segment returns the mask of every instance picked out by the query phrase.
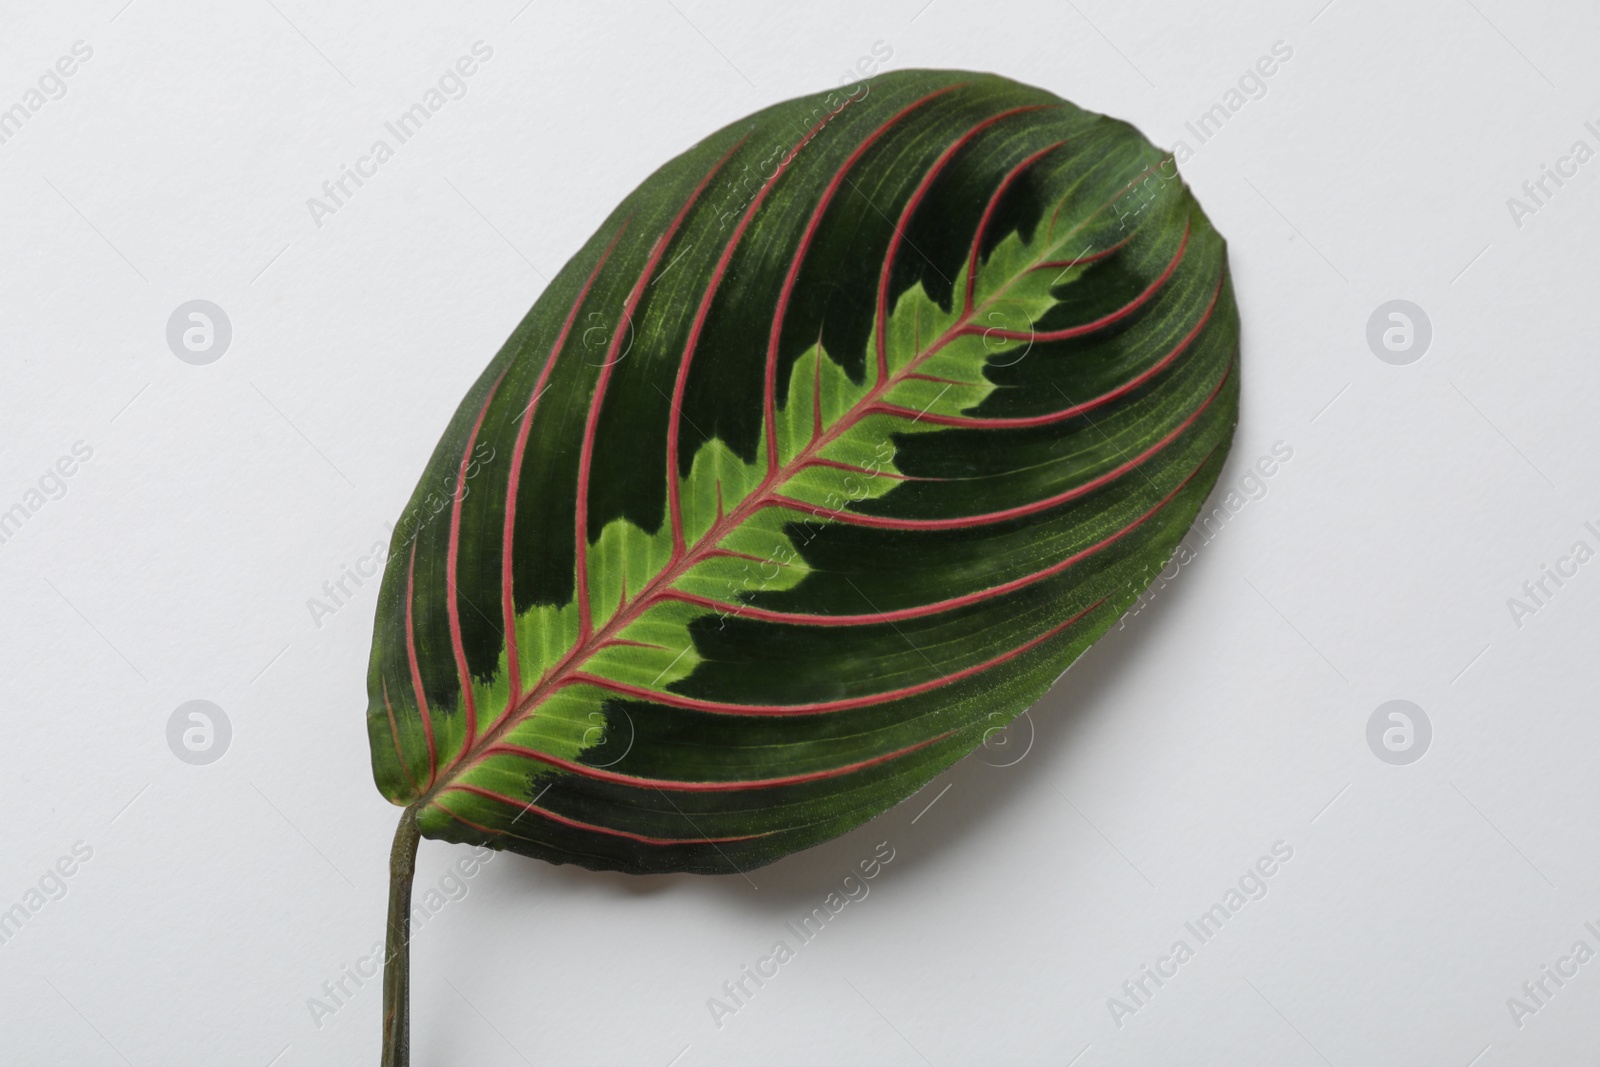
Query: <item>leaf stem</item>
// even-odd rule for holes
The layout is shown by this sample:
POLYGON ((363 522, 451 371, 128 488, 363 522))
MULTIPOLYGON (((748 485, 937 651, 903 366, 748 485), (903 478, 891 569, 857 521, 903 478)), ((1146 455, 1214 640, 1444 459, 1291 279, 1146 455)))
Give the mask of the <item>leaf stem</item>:
POLYGON ((402 813, 392 846, 390 862, 390 884, 383 989, 383 1037, 381 1067, 409 1067, 409 923, 416 856, 420 837, 414 805, 402 813))

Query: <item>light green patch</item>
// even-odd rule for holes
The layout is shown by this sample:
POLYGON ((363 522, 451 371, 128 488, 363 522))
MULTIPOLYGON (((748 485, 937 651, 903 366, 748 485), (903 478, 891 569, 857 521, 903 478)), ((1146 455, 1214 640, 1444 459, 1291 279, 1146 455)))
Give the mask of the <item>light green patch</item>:
POLYGON ((651 536, 630 522, 619 519, 606 524, 597 542, 588 548, 589 592, 594 629, 602 628, 620 608, 664 569, 671 557, 671 535, 651 536))
POLYGON ((822 430, 837 423, 867 392, 867 385, 853 383, 840 365, 826 356, 819 342, 800 356, 791 372, 787 404, 777 413, 779 457, 780 465, 787 466, 813 442, 819 413, 822 430))
MULTIPOLYGON (((687 545, 692 546, 708 533, 718 517, 734 510, 741 501, 759 486, 763 470, 755 465, 746 464, 719 440, 713 439, 703 445, 693 459, 689 476, 680 483, 685 539, 687 545)), ((658 536, 666 537, 670 546, 670 527, 665 524, 658 536)))

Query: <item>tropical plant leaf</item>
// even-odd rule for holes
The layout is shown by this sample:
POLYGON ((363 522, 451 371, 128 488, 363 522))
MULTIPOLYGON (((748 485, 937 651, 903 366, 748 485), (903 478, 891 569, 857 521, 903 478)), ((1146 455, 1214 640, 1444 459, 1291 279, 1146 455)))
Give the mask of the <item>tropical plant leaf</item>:
POLYGON ((647 178, 552 282, 466 397, 442 438, 395 533, 381 591, 369 675, 369 725, 376 782, 391 802, 412 807, 422 835, 627 872, 745 870, 846 831, 909 795, 1024 709, 1120 615, 1171 554, 1215 481, 1236 424, 1238 323, 1223 245, 1170 161, 1130 126, 997 76, 915 70, 771 107, 712 135, 647 178))

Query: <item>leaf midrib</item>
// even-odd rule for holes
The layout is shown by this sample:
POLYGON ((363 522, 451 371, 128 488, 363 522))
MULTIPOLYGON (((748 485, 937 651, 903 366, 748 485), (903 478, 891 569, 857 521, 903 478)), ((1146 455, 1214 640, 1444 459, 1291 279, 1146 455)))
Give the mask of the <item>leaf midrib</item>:
MULTIPOLYGON (((872 412, 878 400, 928 359, 973 328, 975 319, 999 300, 1021 279, 1048 262, 1048 255, 1059 252, 1065 243, 1108 207, 1109 202, 1090 213, 1052 243, 1041 247, 1035 257, 978 305, 963 299, 964 313, 933 342, 890 375, 880 380, 830 427, 782 466, 769 469, 755 490, 714 524, 681 554, 675 551, 662 571, 585 640, 575 644, 524 696, 475 741, 466 747, 411 805, 418 810, 435 801, 460 776, 488 757, 503 736, 527 719, 550 695, 574 681, 573 675, 608 644, 613 634, 626 628, 662 599, 662 591, 707 558, 709 551, 758 511, 775 504, 773 490, 801 472, 820 451, 872 412)), ((1078 256, 1062 272, 1085 261, 1078 256)), ((984 236, 981 230, 974 237, 975 246, 984 236)), ((1148 170, 1133 180, 1133 184, 1147 176, 1148 170)))

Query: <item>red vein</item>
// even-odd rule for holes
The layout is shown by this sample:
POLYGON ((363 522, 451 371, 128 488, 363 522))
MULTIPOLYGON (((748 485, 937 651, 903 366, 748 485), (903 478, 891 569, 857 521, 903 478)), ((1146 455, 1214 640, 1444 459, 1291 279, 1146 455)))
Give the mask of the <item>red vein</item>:
MULTIPOLYGON (((814 442, 823 432, 822 376, 821 372, 823 356, 820 333, 814 352, 814 373, 812 406, 813 422, 810 440, 814 442)), ((775 418, 774 412, 769 418, 775 418)))
POLYGON ((652 275, 671 242, 708 185, 743 141, 728 150, 699 181, 664 232, 656 238, 644 268, 629 293, 620 319, 611 339, 590 403, 580 451, 575 508, 577 597, 579 610, 579 643, 585 643, 593 633, 587 560, 589 483, 600 414, 608 385, 618 359, 617 352, 624 335, 622 323, 632 324, 634 312, 652 275))
POLYGON ((670 651, 667 647, 662 645, 622 638, 610 638, 604 642, 603 647, 621 646, 626 647, 636 647, 664 651, 670 651))
POLYGON ((608 345, 589 406, 581 445, 577 478, 575 516, 575 538, 576 596, 579 615, 579 643, 587 642, 593 632, 588 569, 588 506, 589 486, 600 411, 617 359, 617 351, 627 331, 625 324, 631 326, 632 316, 648 279, 666 246, 659 236, 654 243, 645 269, 631 287, 615 329, 608 345))
POLYGON ((1129 244, 1135 233, 1131 233, 1103 249, 1084 255, 1080 255, 1068 260, 1049 260, 1038 263, 1030 268, 1030 272, 1047 269, 1063 269, 1092 263, 1118 252, 1129 244))
POLYGON ((387 691, 387 678, 381 678, 381 687, 392 738, 398 761, 414 789, 421 789, 421 784, 410 769, 400 742, 397 723, 387 691))
MULTIPOLYGON (((1077 224, 1068 233, 1076 232, 1090 221, 1144 181, 1151 175, 1158 172, 1159 163, 1148 166, 1126 184, 1110 199, 1099 208, 1077 224)), ((1054 238, 1055 228, 1062 212, 1069 203, 1064 199, 1055 207, 1046 235, 1047 242, 1054 238)))
POLYGON ((409 557, 406 593, 406 647, 412 683, 425 736, 428 750, 429 768, 428 789, 432 788, 437 778, 437 758, 430 710, 425 696, 416 649, 413 611, 414 593, 414 577, 417 543, 413 541, 409 557))
POLYGON ((433 806, 444 812, 453 820, 485 834, 496 835, 503 835, 507 832, 498 828, 489 827, 466 818, 458 814, 440 800, 436 798, 429 801, 433 806))
POLYGON ((910 698, 988 670, 1017 658, 1073 625, 1105 602, 1107 598, 1102 597, 1078 613, 1025 643, 988 660, 934 679, 893 690, 838 700, 786 705, 765 705, 705 700, 670 692, 652 690, 579 671, 572 674, 565 684, 585 684, 613 692, 681 709, 723 714, 783 716, 840 712, 910 698))
MULTIPOLYGON (((564 816, 548 809, 476 786, 460 783, 449 783, 444 789, 458 791, 503 803, 569 827, 626 839, 645 844, 666 846, 677 845, 718 844, 750 840, 768 835, 767 833, 726 837, 702 837, 683 839, 657 838, 590 823, 564 816)), ((466 822, 435 798, 431 802, 459 821, 466 822)), ((507 831, 469 824, 482 831, 502 834, 507 831)))
POLYGON ((1066 340, 1094 332, 1113 324, 1133 313, 1155 296, 1171 277, 1183 259, 1188 247, 1192 221, 1186 218, 1183 232, 1176 252, 1161 274, 1134 299, 1115 310, 1093 321, 1053 331, 1039 332, 1033 330, 1021 331, 970 326, 966 333, 982 332, 986 337, 1043 342, 1066 340))
POLYGON ((458 680, 463 697, 465 744, 470 745, 476 738, 476 707, 460 622, 458 600, 460 593, 457 577, 462 509, 466 493, 467 468, 482 424, 501 382, 510 368, 509 364, 493 384, 471 428, 458 468, 450 523, 447 554, 447 616, 458 680))
POLYGON ((916 410, 893 404, 881 403, 873 405, 873 410, 879 413, 925 421, 939 425, 978 429, 1011 429, 1035 427, 1075 418, 1123 396, 1140 386, 1166 369, 1190 346, 1209 323, 1219 298, 1225 276, 1225 271, 1219 271, 1218 279, 1205 311, 1188 333, 1167 353, 1146 369, 1095 398, 1054 412, 1033 416, 983 418, 963 415, 946 415, 916 410))
POLYGON ((888 290, 894 265, 905 229, 934 182, 957 152, 984 130, 1009 117, 1042 109, 1050 105, 1030 105, 1007 110, 982 120, 947 147, 925 172, 901 212, 888 246, 878 281, 875 330, 878 380, 881 384, 888 379, 887 343, 888 290))
POLYGON ((1231 374, 1231 364, 1218 380, 1203 403, 1177 426, 1147 450, 1098 476, 1053 496, 1003 510, 982 514, 933 519, 910 519, 820 507, 779 494, 771 498, 776 505, 853 525, 885 529, 913 529, 917 530, 962 529, 991 524, 1038 513, 1092 492, 1142 465, 1173 442, 1207 410, 1231 374))
POLYGON ((882 477, 899 481, 941 481, 947 479, 916 477, 900 473, 883 470, 874 470, 822 457, 813 456, 804 461, 802 466, 807 467, 815 466, 841 470, 871 477, 882 477))
POLYGON ((524 411, 512 455, 508 482, 502 543, 502 608, 508 655, 509 687, 507 710, 514 706, 521 693, 521 683, 514 597, 513 551, 518 489, 523 460, 538 402, 546 388, 557 358, 562 350, 593 284, 608 260, 613 249, 627 227, 626 222, 613 236, 579 291, 547 356, 524 411))
MULTIPOLYGON (((780 340, 791 296, 804 262, 827 208, 855 165, 874 144, 905 117, 928 102, 962 86, 955 84, 932 92, 914 101, 897 112, 871 133, 854 149, 834 172, 813 211, 794 254, 790 259, 776 305, 769 335, 764 385, 764 407, 767 432, 767 451, 769 476, 778 470, 776 432, 776 382, 780 340)), ((821 348, 819 335, 818 358, 820 362, 821 348)))
POLYGON ((841 777, 854 772, 891 762, 954 736, 958 731, 951 730, 934 737, 895 751, 843 765, 816 771, 766 779, 742 780, 693 781, 651 778, 627 775, 550 755, 536 750, 510 744, 497 744, 485 750, 485 756, 504 754, 530 759, 594 780, 629 786, 687 792, 721 792, 782 787, 841 777))
MULTIPOLYGON (((690 348, 686 347, 684 359, 680 362, 668 419, 667 460, 668 510, 672 531, 674 556, 682 551, 684 539, 681 500, 676 466, 678 429, 687 377, 687 363, 693 357, 690 348)), ((754 210, 764 199, 779 174, 774 173, 751 202, 717 264, 717 276, 711 292, 704 294, 693 324, 689 344, 697 344, 699 332, 709 311, 711 293, 720 280, 733 244, 744 231, 754 210)), ((748 138, 739 139, 717 162, 688 198, 690 204, 697 200, 706 186, 748 138)), ((780 163, 779 173, 787 163, 780 163)))
POLYGON ((1003 197, 1017 178, 1040 159, 1066 145, 1064 139, 1032 154, 1012 168, 1005 176, 989 198, 973 238, 969 255, 965 288, 964 313, 970 314, 973 306, 976 278, 982 244, 993 217, 1003 197))
POLYGON ((790 563, 752 554, 719 547, 712 547, 704 550, 703 554, 708 557, 738 558, 765 564, 769 564, 781 567, 788 567, 790 563))
POLYGON ((1155 505, 1107 537, 1050 566, 1001 584, 959 596, 903 609, 848 615, 843 614, 823 615, 788 612, 758 608, 740 603, 728 603, 676 590, 669 590, 662 596, 715 611, 726 612, 758 621, 804 625, 831 626, 848 626, 898 622, 942 613, 994 599, 1055 576, 1110 547, 1142 526, 1164 509, 1186 488, 1205 466, 1213 453, 1209 454, 1155 505))

